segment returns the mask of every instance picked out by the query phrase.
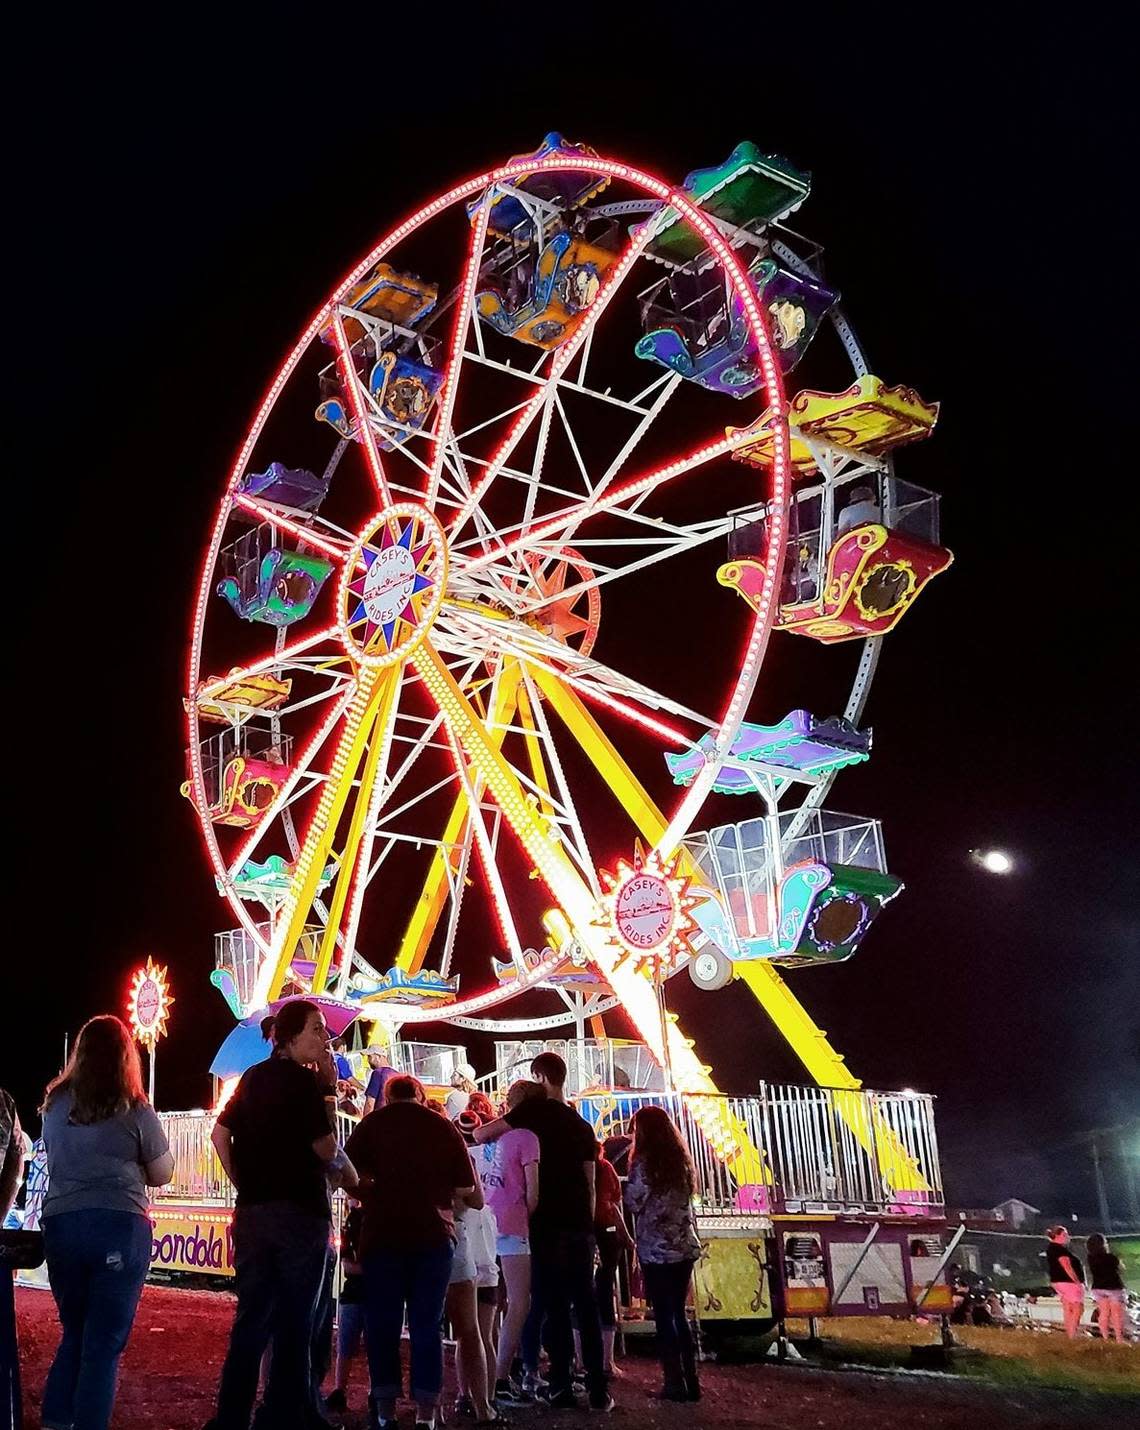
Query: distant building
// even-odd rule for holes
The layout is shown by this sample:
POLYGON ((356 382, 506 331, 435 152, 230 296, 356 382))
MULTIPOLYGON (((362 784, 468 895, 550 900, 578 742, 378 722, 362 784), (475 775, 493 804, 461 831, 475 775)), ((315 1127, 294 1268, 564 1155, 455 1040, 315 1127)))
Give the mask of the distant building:
POLYGON ((990 1215, 1001 1220, 1010 1231, 1036 1230, 1036 1219, 1042 1214, 1039 1209, 1019 1198, 1013 1197, 1000 1202, 991 1210, 990 1215))
POLYGON ((987 1208, 956 1208, 948 1210, 947 1218, 950 1223, 964 1223, 970 1230, 1002 1231, 1011 1229, 998 1210, 987 1208))

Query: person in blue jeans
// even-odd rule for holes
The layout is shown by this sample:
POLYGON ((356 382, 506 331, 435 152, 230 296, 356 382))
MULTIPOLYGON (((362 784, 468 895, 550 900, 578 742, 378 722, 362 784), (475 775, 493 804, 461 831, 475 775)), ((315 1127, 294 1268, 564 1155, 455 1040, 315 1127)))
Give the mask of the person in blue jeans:
POLYGON ((406 1307, 411 1347, 411 1393, 416 1405, 416 1425, 422 1430, 434 1428, 443 1381, 442 1317, 455 1249, 454 1200, 475 1190, 475 1174, 463 1138, 447 1119, 428 1107, 422 1085, 412 1077, 396 1075, 387 1082, 384 1105, 363 1118, 346 1144, 346 1154, 358 1169, 361 1181, 360 1194, 364 1212, 359 1249, 365 1284, 366 1337, 371 1385, 369 1405, 372 1430, 396 1426, 396 1404, 401 1392, 400 1338, 406 1307))
POLYGON ((81 1030, 66 1068, 46 1089, 42 1112, 49 1181, 42 1211, 42 1227, 50 1283, 63 1333, 45 1385, 41 1419, 46 1430, 104 1430, 110 1425, 119 1362, 131 1330, 151 1258, 152 1230, 148 1215, 148 1187, 170 1182, 174 1164, 159 1120, 144 1096, 138 1050, 126 1026, 116 1016, 104 1015, 91 1019, 81 1030))
MULTIPOLYGON (((14 1297, 13 1272, 0 1269, 0 1430, 22 1430, 22 1407, 14 1297)), ((23 1173, 23 1137, 14 1100, 5 1090, 0 1089, 0 1226, 4 1225, 16 1199, 23 1173)))
POLYGON ((281 1004, 274 1021, 274 1054, 247 1070, 217 1120, 212 1139, 223 1168, 237 1190, 233 1230, 237 1307, 220 1382, 216 1415, 211 1424, 218 1430, 248 1430, 263 1353, 272 1338, 273 1349, 259 1421, 274 1430, 308 1430, 325 1424, 316 1404, 312 1370, 312 1342, 319 1300, 328 1265, 331 1231, 328 1173, 334 1173, 350 1191, 357 1179, 336 1142, 328 1099, 335 1097, 336 1071, 328 1044, 328 1031, 319 1006, 303 998, 281 1004))
POLYGON ((572 1379, 573 1344, 572 1311, 578 1322, 590 1409, 604 1413, 615 1408, 609 1390, 594 1280, 597 1143, 591 1127, 566 1100, 567 1066, 559 1055, 545 1050, 531 1061, 531 1076, 543 1088, 543 1096, 524 1100, 508 1110, 503 1117, 477 1128, 473 1137, 478 1144, 493 1141, 521 1127, 536 1134, 540 1149, 537 1207, 530 1220, 532 1283, 530 1323, 522 1339, 523 1359, 537 1361, 537 1336, 541 1327, 551 1365, 547 1399, 553 1409, 570 1409, 579 1406, 572 1379))

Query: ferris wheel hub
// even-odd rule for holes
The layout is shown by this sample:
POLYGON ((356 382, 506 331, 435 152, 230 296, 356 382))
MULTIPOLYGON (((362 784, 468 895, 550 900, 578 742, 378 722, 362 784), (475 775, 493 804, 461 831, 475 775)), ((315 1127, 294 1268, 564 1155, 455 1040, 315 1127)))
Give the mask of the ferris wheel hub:
POLYGON ((362 529, 343 568, 338 595, 338 630, 350 658, 359 666, 387 667, 405 659, 422 641, 440 609, 447 585, 448 549, 443 527, 431 511, 417 503, 397 503, 381 511, 362 529))

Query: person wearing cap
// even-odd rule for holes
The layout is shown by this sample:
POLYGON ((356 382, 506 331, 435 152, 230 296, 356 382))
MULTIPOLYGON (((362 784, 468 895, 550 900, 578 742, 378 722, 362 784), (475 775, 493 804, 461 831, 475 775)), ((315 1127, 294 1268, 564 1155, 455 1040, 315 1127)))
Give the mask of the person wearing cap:
POLYGON ((839 513, 836 525, 836 537, 841 536, 859 526, 877 522, 880 518, 880 509, 870 486, 860 485, 853 488, 848 504, 839 513))
POLYGON ((467 1110, 471 1095, 476 1092, 474 1067, 465 1061, 457 1063, 450 1079, 451 1089, 444 1100, 444 1108, 449 1118, 453 1121, 463 1112, 467 1110))
POLYGON ((389 1081, 397 1072, 390 1064, 387 1049, 374 1044, 366 1049, 366 1058, 370 1071, 365 1090, 365 1096, 362 1116, 366 1116, 386 1103, 385 1091, 389 1081))

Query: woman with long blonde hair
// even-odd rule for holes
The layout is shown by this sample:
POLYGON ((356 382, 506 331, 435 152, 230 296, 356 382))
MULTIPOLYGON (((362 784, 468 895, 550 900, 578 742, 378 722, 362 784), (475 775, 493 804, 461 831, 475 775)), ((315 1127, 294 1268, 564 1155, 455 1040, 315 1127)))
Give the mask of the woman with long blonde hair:
POLYGON ((106 1430, 111 1418, 119 1359, 127 1343, 150 1262, 152 1243, 148 1188, 170 1182, 174 1165, 160 1121, 144 1096, 138 1050, 125 1024, 113 1015, 100 1015, 83 1025, 65 1069, 47 1087, 42 1110, 49 1181, 41 1213, 49 1278, 63 1334, 45 1385, 41 1421, 46 1430, 106 1430))

